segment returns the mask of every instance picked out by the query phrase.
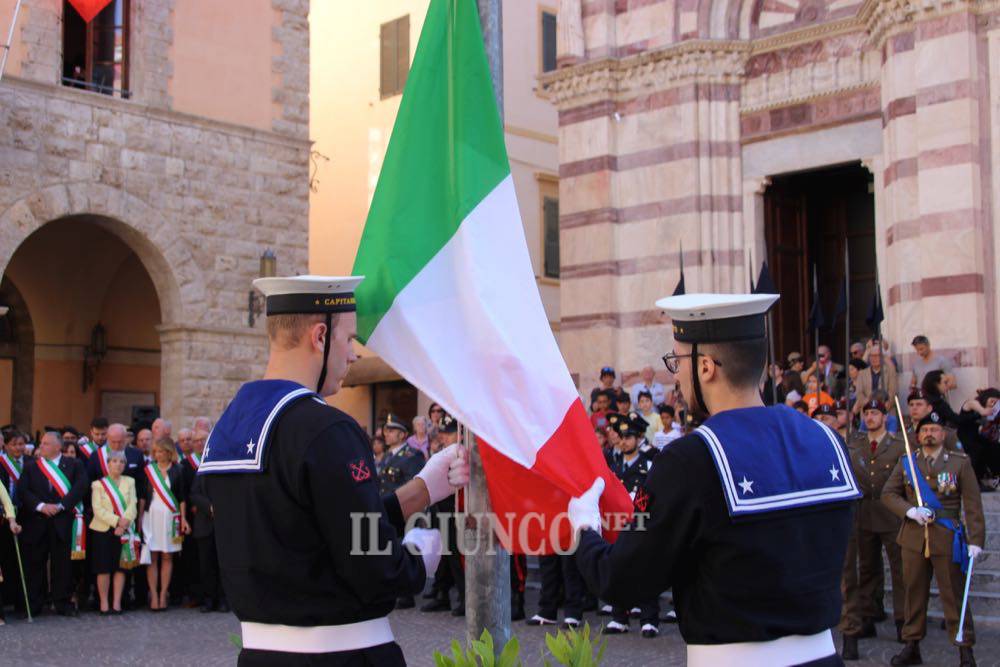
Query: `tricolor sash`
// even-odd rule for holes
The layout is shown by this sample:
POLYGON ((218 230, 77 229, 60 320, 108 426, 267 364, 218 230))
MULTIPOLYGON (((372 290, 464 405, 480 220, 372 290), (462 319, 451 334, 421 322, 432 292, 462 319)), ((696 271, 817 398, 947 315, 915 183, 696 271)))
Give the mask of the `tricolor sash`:
POLYGON ((109 474, 107 463, 108 453, 110 450, 109 445, 105 444, 105 445, 97 449, 96 453, 102 476, 106 478, 109 474))
POLYGON ((87 458, 94 454, 98 449, 95 444, 86 439, 82 439, 77 443, 78 447, 78 450, 87 458))
POLYGON ((201 455, 195 452, 193 452, 186 455, 185 457, 189 464, 196 472, 198 470, 201 464, 201 455))
MULTIPOLYGON (((968 571, 969 564, 968 547, 963 524, 959 521, 947 518, 936 516, 934 522, 953 532, 952 555, 952 562, 959 564, 963 573, 968 571)), ((943 509, 943 506, 935 493, 931 488, 924 476, 917 472, 914 458, 903 455, 908 464, 903 466, 904 474, 912 485, 914 479, 920 489, 920 493, 925 505, 936 513, 943 509)))
POLYGON ((715 463, 730 517, 734 519, 740 516, 854 500, 861 497, 844 445, 831 429, 798 413, 787 406, 730 409, 712 416, 695 431, 705 443, 715 463))
POLYGON ((145 473, 155 491, 162 501, 173 514, 171 528, 171 538, 174 543, 181 543, 183 540, 180 530, 180 521, 179 504, 166 479, 156 463, 145 466, 145 473))
POLYGON ((0 453, 0 465, 2 465, 7 472, 12 482, 17 483, 21 475, 23 467, 23 464, 12 459, 5 453, 0 453))
MULTIPOLYGON (((122 547, 120 555, 120 564, 126 570, 138 564, 139 552, 141 541, 134 530, 134 521, 129 524, 127 530, 120 536, 122 547)), ((124 517, 127 509, 127 504, 123 495, 111 478, 106 476, 99 481, 110 501, 115 514, 120 518, 124 517)))
MULTIPOLYGON (((74 508, 74 517, 71 534, 71 560, 84 560, 86 556, 86 531, 84 527, 84 508, 81 500, 74 508)), ((70 491, 71 485, 68 479, 56 464, 44 458, 37 458, 38 466, 40 470, 55 490, 60 499, 64 498, 70 491)))

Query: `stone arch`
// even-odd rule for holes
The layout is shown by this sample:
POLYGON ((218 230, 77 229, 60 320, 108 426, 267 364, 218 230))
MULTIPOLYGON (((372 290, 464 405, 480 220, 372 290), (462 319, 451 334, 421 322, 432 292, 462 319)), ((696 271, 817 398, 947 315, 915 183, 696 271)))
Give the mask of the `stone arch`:
POLYGON ((186 243, 175 231, 176 223, 170 224, 164 216, 141 199, 117 188, 95 183, 74 182, 47 186, 15 201, 0 213, 0 276, 4 272, 14 253, 27 237, 47 223, 58 219, 84 216, 117 236, 136 253, 152 280, 159 299, 163 325, 197 321, 206 310, 205 282, 186 243))

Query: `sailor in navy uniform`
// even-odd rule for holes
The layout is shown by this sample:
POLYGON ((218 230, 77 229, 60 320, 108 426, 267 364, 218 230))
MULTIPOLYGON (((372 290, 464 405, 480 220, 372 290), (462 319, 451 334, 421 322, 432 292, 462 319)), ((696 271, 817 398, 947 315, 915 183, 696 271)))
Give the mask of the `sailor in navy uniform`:
POLYGON ((322 397, 335 393, 356 355, 353 349, 356 325, 354 288, 362 279, 358 277, 299 276, 291 278, 260 278, 253 285, 265 295, 270 353, 264 379, 243 384, 211 433, 198 472, 213 512, 223 588, 243 630, 239 665, 405 665, 387 618, 398 596, 417 593, 438 564, 441 549, 438 531, 412 529, 402 538, 407 517, 448 496, 468 480, 468 464, 456 446, 444 449, 430 459, 415 479, 380 497, 373 457, 367 435, 353 418, 327 404, 322 397))
POLYGON ((393 492, 401 486, 415 477, 419 473, 425 462, 423 453, 411 446, 406 442, 408 431, 402 420, 390 412, 383 427, 387 450, 382 460, 379 478, 380 491, 384 495, 393 492))
MULTIPOLYGON (((642 493, 649 472, 652 466, 653 455, 640 451, 639 442, 650 425, 638 412, 630 412, 628 420, 619 420, 617 427, 622 439, 621 452, 623 457, 614 470, 635 504, 637 498, 640 505, 635 508, 635 512, 643 512, 645 506, 642 493)), ((656 637, 659 633, 659 596, 655 595, 638 605, 642 636, 648 638, 656 637)), ((629 605, 612 605, 612 620, 604 628, 604 634, 620 634, 629 632, 629 616, 633 606, 629 605)))
POLYGON ((625 530, 612 545, 602 539, 598 503, 604 484, 599 478, 587 492, 568 502, 569 519, 580 535, 576 558, 589 586, 613 605, 623 605, 672 587, 681 635, 687 643, 687 664, 693 667, 716 666, 842 665, 829 630, 838 623, 841 608, 840 581, 855 501, 860 495, 844 446, 837 435, 827 427, 784 406, 765 408, 757 389, 766 365, 765 314, 778 295, 691 294, 665 298, 656 303, 673 319, 674 350, 663 358, 702 425, 657 454, 642 492, 647 514, 642 530, 625 530))

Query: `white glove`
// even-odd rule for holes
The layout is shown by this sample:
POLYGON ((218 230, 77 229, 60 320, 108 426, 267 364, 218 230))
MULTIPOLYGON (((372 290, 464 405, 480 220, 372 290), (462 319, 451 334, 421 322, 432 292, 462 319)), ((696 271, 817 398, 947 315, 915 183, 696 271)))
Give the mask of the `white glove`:
POLYGON ((913 507, 906 511, 906 516, 917 523, 922 526, 929 524, 933 517, 933 512, 927 508, 923 507, 913 507))
POLYGON ((441 559, 442 543, 440 534, 437 529, 414 528, 407 532, 402 542, 412 553, 419 554, 423 560, 427 576, 433 576, 441 559))
MULTIPOLYGON (((455 443, 433 455, 416 476, 424 481, 430 496, 430 504, 436 503, 453 494, 455 489, 449 480, 452 476, 459 481, 462 477, 461 463, 457 466, 454 475, 451 471, 452 464, 459 460, 459 453, 460 445, 455 443)), ((467 484, 469 474, 467 461, 464 461, 464 479, 467 484)))
POLYGON ((567 513, 572 527, 575 533, 588 528, 597 531, 600 535, 601 529, 601 518, 599 506, 599 500, 605 487, 604 478, 597 478, 592 486, 580 496, 572 498, 568 505, 567 513))
POLYGON ((968 546, 968 553, 970 560, 976 560, 981 554, 983 550, 982 547, 970 544, 968 546))

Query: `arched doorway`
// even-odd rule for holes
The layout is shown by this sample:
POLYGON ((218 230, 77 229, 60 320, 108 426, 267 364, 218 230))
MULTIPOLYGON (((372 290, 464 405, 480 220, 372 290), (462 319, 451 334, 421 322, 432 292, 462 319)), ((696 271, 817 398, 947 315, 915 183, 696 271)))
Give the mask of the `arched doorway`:
MULTIPOLYGON (((17 247, 5 269, 0 298, 16 293, 23 302, 23 308, 12 307, 13 324, 23 331, 22 318, 30 313, 31 346, 18 339, 18 358, 32 347, 32 364, 19 363, 12 386, 20 387, 30 382, 30 408, 10 411, 19 428, 38 430, 48 426, 74 425, 83 428, 98 413, 129 424, 133 407, 160 404, 160 338, 157 328, 162 320, 161 304, 154 282, 133 246, 123 240, 123 223, 99 216, 74 214, 41 225, 17 247)), ((4 366, 0 361, 0 400, 3 396, 4 366)))

